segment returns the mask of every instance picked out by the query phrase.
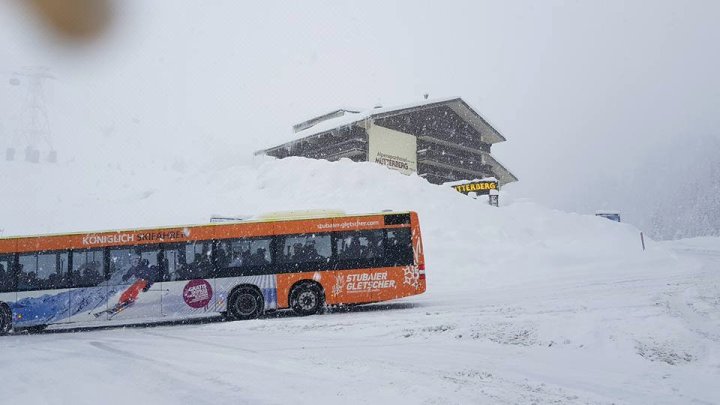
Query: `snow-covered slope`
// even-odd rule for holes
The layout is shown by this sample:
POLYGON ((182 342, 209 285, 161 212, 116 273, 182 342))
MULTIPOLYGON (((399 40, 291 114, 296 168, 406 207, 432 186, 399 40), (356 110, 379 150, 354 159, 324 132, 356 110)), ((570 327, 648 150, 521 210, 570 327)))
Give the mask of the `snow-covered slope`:
POLYGON ((529 202, 508 202, 501 196, 503 207, 495 208, 460 194, 449 188, 430 184, 416 176, 406 176, 371 163, 332 162, 293 158, 281 160, 258 158, 251 163, 199 168, 190 175, 168 168, 158 168, 140 163, 130 166, 112 165, 88 168, 72 163, 54 166, 3 163, 2 169, 10 174, 10 192, 3 196, 4 208, 0 223, 5 235, 28 234, 171 225, 207 222, 211 215, 253 215, 284 210, 340 209, 350 213, 378 212, 385 209, 414 210, 419 213, 427 252, 428 267, 442 275, 433 281, 452 288, 458 277, 482 277, 482 285, 488 286, 521 280, 542 279, 569 271, 577 272, 576 267, 593 263, 641 260, 668 255, 648 241, 650 251, 642 252, 639 231, 633 227, 595 217, 550 210, 529 202))
MULTIPOLYGON (((509 203, 501 196, 503 207, 496 209, 462 195, 449 188, 430 184, 416 176, 405 176, 371 163, 331 162, 295 158, 280 160, 259 157, 250 164, 226 165, 220 168, 203 167, 190 174, 167 167, 157 167, 140 163, 130 166, 115 164, 87 167, 74 163, 59 165, 40 165, 0 162, 0 169, 6 178, 2 195, 3 211, 0 215, 0 229, 4 229, 4 236, 117 228, 140 227, 207 222, 212 214, 251 215, 275 211, 317 209, 341 209, 351 213, 373 212, 385 209, 414 210, 419 211, 429 249, 442 242, 442 251, 455 254, 471 250, 480 254, 471 260, 485 268, 517 256, 547 255, 564 258, 557 265, 565 265, 570 260, 585 261, 591 258, 640 255, 641 248, 638 229, 593 217, 552 211, 528 202, 509 203)), ((466 267, 461 259, 455 266, 466 267)), ((441 251, 438 258, 447 257, 441 251)))
POLYGON ((234 401, 252 403, 285 403, 290 398, 312 398, 314 403, 530 403, 638 403, 719 402, 720 344, 720 242, 716 239, 655 243, 647 240, 648 250, 642 252, 638 228, 594 217, 563 213, 501 195, 501 207, 493 208, 448 189, 371 164, 259 158, 248 164, 226 164, 189 169, 143 165, 81 167, 77 162, 51 166, 0 163, 7 192, 0 195, 0 225, 5 235, 206 222, 211 214, 244 215, 283 210, 342 209, 348 212, 370 212, 385 209, 417 210, 420 216, 427 261, 428 293, 405 301, 306 318, 282 317, 242 322, 0 338, 0 380, 9 383, 2 393, 13 402, 37 402, 44 398, 97 402, 110 398, 158 403, 234 401), (121 369, 123 384, 147 387, 147 381, 156 381, 159 389, 139 392, 111 387, 121 369), (74 391, 65 386, 78 380, 87 382, 74 391), (48 363, 63 373, 49 372, 48 363))

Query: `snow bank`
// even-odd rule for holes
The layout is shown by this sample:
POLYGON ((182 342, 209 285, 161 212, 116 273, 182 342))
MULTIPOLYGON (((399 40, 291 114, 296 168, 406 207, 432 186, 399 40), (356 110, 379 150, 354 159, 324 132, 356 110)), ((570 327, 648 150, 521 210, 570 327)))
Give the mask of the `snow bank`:
MULTIPOLYGON (((647 243, 648 251, 642 251, 637 228, 595 216, 568 214, 501 194, 501 208, 492 207, 443 186, 432 185, 417 176, 405 176, 370 163, 258 158, 244 164, 224 161, 204 167, 168 167, 141 162, 88 166, 75 162, 50 166, 0 162, 4 192, 0 194, 0 226, 7 235, 203 223, 213 214, 236 216, 288 210, 341 209, 354 214, 389 209, 419 212, 427 262, 428 291, 378 311, 373 307, 309 318, 286 318, 134 331, 105 331, 73 337, 48 335, 5 337, 0 342, 8 367, 28 371, 22 374, 0 370, 0 377, 12 382, 10 398, 27 401, 28 381, 12 380, 15 375, 35 375, 23 352, 84 353, 88 348, 130 368, 140 358, 160 365, 183 383, 164 382, 165 393, 186 385, 183 364, 201 364, 211 355, 213 367, 204 371, 219 384, 196 386, 196 393, 210 392, 222 398, 235 398, 239 389, 248 397, 274 403, 301 390, 322 403, 335 403, 340 395, 353 402, 446 403, 448 398, 460 403, 600 402, 605 403, 718 402, 720 391, 713 386, 720 362, 720 321, 717 297, 720 292, 720 237, 680 242, 647 243), (323 379, 322 388, 294 378, 298 369, 323 379), (268 365, 248 381, 237 377, 241 370, 256 370, 259 363, 268 365), (372 392, 353 388, 358 381, 383 388, 372 392), (281 387, 266 385, 279 375, 289 377, 281 387)), ((98 385, 112 377, 101 360, 83 365, 94 369, 98 385)), ((77 356, 62 357, 66 369, 77 368, 77 356)), ((45 392, 61 391, 67 380, 60 380, 45 392)), ((156 401, 170 403, 176 399, 164 396, 156 401)), ((137 382, 153 376, 140 374, 137 382)))
POLYGON ((4 209, 0 215, 0 227, 6 235, 46 233, 170 225, 207 222, 212 214, 236 216, 288 210, 339 209, 351 213, 364 213, 385 210, 414 210, 419 213, 424 240, 431 288, 430 293, 452 289, 459 278, 478 285, 493 286, 542 280, 569 272, 576 272, 585 264, 607 263, 606 273, 620 269, 616 263, 632 260, 656 260, 669 254, 649 241, 649 251, 642 252, 638 229, 631 226, 588 215, 571 214, 548 209, 526 201, 513 202, 501 195, 501 207, 497 208, 458 193, 449 187, 430 184, 420 177, 403 175, 371 163, 357 163, 347 160, 332 162, 295 158, 279 160, 260 156, 249 164, 229 164, 201 167, 184 172, 172 167, 156 167, 138 162, 124 165, 120 163, 88 167, 74 162, 57 165, 38 165, 2 162, 0 169, 7 174, 9 192, 0 197, 4 209))
POLYGON ((170 225, 207 222, 212 214, 235 215, 252 215, 276 211, 318 209, 340 209, 350 213, 374 212, 386 209, 419 211, 429 269, 440 274, 460 275, 493 273, 499 278, 519 277, 508 273, 508 267, 519 268, 530 277, 564 270, 586 262, 621 260, 657 254, 658 248, 649 242, 651 252, 642 253, 638 229, 593 216, 572 214, 547 209, 532 203, 505 201, 501 194, 501 207, 495 208, 456 192, 448 187, 433 185, 416 176, 406 176, 371 163, 356 163, 348 160, 332 162, 293 158, 280 160, 258 156, 250 165, 227 165, 223 167, 205 167, 185 173, 172 167, 155 167, 138 162, 128 166, 118 163, 101 166, 86 166, 74 162, 56 165, 36 165, 19 162, 1 162, 0 170, 6 174, 5 192, 1 197, 0 227, 6 236, 14 235, 170 225))

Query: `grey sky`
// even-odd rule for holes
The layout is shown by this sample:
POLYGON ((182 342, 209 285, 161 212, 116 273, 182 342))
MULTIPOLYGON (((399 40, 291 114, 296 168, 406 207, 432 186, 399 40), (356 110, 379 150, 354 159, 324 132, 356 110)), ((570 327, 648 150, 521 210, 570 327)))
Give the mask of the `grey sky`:
POLYGON ((110 152, 98 155, 105 159, 117 159, 119 154, 170 160, 181 158, 248 160, 252 152, 287 136, 292 124, 339 106, 369 107, 375 104, 391 105, 418 101, 426 91, 433 97, 462 96, 507 137, 508 142, 494 146, 493 153, 522 180, 508 191, 560 208, 582 210, 609 204, 605 201, 584 201, 576 194, 591 184, 604 184, 609 194, 615 193, 612 180, 632 172, 641 160, 680 139, 718 134, 720 95, 720 24, 720 1, 593 1, 339 2, 335 1, 246 3, 234 1, 154 1, 126 0, 116 2, 116 22, 106 39, 91 47, 74 48, 53 42, 15 2, 0 1, 0 137, 9 137, 16 127, 21 88, 8 85, 9 73, 29 65, 45 65, 59 78, 46 87, 54 143, 62 159, 83 155, 82 150, 104 146, 110 152))

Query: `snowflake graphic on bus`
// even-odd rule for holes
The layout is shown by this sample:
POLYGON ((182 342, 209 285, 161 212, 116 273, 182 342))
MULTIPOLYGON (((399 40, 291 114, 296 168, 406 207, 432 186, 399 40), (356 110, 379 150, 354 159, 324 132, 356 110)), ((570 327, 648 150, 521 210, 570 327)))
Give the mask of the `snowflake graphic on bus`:
POLYGON ((424 276, 424 270, 420 270, 417 266, 411 265, 413 266, 407 266, 403 267, 404 277, 403 283, 411 286, 414 288, 418 288, 421 277, 421 275, 424 276))

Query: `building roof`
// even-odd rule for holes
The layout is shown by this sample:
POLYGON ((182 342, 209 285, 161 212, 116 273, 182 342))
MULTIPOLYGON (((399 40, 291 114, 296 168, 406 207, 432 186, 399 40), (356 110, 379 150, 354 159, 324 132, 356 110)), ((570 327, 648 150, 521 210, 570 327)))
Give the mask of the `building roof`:
POLYGON ((357 124, 365 120, 388 117, 444 105, 448 106, 464 120, 473 126, 478 132, 483 134, 484 141, 491 143, 502 142, 506 140, 490 123, 459 97, 453 97, 441 99, 425 100, 414 103, 399 106, 387 107, 377 107, 369 110, 361 111, 346 109, 339 109, 292 126, 295 132, 279 145, 263 150, 257 151, 256 154, 260 154, 266 151, 287 147, 299 141, 321 135, 328 132, 357 124))
POLYGON ((308 120, 302 122, 297 124, 293 125, 293 132, 296 133, 312 127, 322 122, 336 118, 344 116, 346 114, 357 114, 361 111, 358 109, 341 108, 308 120))

